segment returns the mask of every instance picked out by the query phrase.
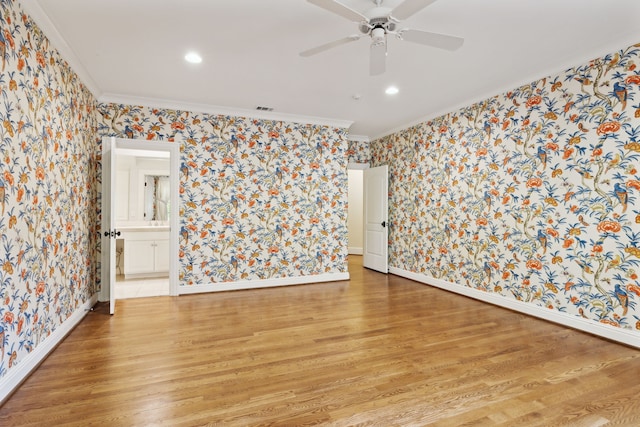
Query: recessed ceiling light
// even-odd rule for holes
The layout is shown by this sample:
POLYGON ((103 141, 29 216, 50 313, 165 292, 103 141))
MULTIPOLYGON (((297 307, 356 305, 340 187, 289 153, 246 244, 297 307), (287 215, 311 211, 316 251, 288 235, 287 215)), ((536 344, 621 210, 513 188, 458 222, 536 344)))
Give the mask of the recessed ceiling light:
POLYGON ((197 64, 202 62, 202 58, 198 53, 194 52, 189 52, 184 57, 186 61, 190 63, 197 64))
POLYGON ((394 95, 398 93, 399 91, 399 89, 397 87, 393 86, 389 86, 385 91, 386 94, 389 95, 394 95))

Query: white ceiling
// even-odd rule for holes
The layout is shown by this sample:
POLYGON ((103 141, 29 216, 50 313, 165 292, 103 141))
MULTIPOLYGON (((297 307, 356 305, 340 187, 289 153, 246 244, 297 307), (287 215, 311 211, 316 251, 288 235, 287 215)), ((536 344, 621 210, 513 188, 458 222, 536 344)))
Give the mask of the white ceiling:
MULTIPOLYGON (((260 117, 266 116, 254 110, 257 105, 275 108, 267 117, 316 118, 353 122, 351 134, 374 138, 470 104, 625 47, 640 41, 640 0, 439 0, 406 20, 401 26, 465 37, 465 43, 458 51, 450 52, 389 38, 386 74, 370 78, 368 70, 369 41, 364 38, 309 58, 299 57, 301 51, 357 33, 357 24, 302 0, 22 0, 24 6, 99 100, 235 113, 260 117), (198 50, 205 59, 200 65, 187 64, 182 58, 189 49, 198 50), (401 90, 396 96, 385 95, 384 89, 392 83, 401 90)), ((362 12, 374 6, 373 0, 341 0, 345 5, 362 12)), ((401 0, 384 0, 383 5, 393 8, 401 0)))

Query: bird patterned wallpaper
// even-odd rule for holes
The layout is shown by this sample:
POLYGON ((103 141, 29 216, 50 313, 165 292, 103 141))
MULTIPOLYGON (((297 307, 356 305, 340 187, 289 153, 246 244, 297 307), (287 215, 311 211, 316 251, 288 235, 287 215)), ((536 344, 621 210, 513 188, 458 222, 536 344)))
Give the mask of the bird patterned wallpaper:
POLYGON ((347 272, 347 142, 346 129, 291 123, 112 104, 100 104, 100 134, 128 138, 173 141, 181 141, 180 204, 180 249, 179 286, 186 286, 215 283, 303 276, 347 272))
POLYGON ((0 116, 0 377, 4 377, 99 290, 101 137, 106 135, 181 142, 180 203, 180 253, 179 270, 180 286, 260 279, 304 276, 347 272, 346 206, 347 202, 347 130, 321 126, 98 103, 15 0, 0 0, 0 71, 0 93, 3 101, 0 116))
POLYGON ((4 376, 86 302, 97 290, 99 273, 97 264, 99 243, 96 206, 99 145, 96 136, 97 126, 94 97, 80 82, 77 76, 55 50, 34 23, 13 0, 0 0, 0 95, 2 99, 0 114, 0 378, 4 376))
POLYGON ((361 163, 366 164, 370 163, 371 159, 371 155, 369 147, 369 143, 365 141, 355 140, 349 140, 348 143, 348 151, 347 149, 348 161, 350 163, 361 163))
MULTIPOLYGON (((111 104, 99 105, 16 0, 0 0, 0 282, 0 377, 4 378, 99 290, 100 137, 106 135, 182 142, 180 185, 180 286, 347 271, 346 194, 348 156, 367 163, 369 157, 359 144, 348 146, 346 129, 111 104)), ((639 330, 640 268, 640 79, 638 46, 633 46, 575 68, 371 143, 372 162, 391 165, 391 265, 618 327, 639 330)))
POLYGON ((371 142, 373 165, 390 165, 390 266, 446 281, 636 332, 640 331, 640 119, 640 45, 635 45, 462 109, 371 142))

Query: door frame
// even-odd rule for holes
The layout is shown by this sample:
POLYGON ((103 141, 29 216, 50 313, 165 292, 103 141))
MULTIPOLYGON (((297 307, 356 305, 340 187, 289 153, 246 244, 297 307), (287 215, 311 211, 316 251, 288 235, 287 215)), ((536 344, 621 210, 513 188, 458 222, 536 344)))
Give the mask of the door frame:
MULTIPOLYGON (((179 201, 179 181, 180 151, 181 141, 169 142, 138 139, 113 138, 112 150, 118 151, 120 149, 147 151, 157 151, 168 152, 170 155, 170 191, 171 215, 169 219, 170 230, 169 233, 170 258, 169 273, 169 292, 171 296, 175 296, 179 295, 178 278, 178 264, 179 246, 178 242, 179 232, 179 214, 180 210, 179 201)), ((102 283, 100 293, 100 301, 109 301, 111 298, 109 287, 102 283)), ((115 165, 111 165, 112 171, 115 171, 115 165)), ((113 204, 113 194, 111 194, 111 199, 113 204)))
MULTIPOLYGON (((363 171, 371 166, 369 163, 360 163, 350 162, 347 166, 347 171, 348 175, 352 171, 360 171, 360 178, 362 181, 362 186, 357 190, 361 192, 362 199, 361 204, 358 208, 361 210, 361 220, 358 225, 362 234, 362 239, 364 240, 364 179, 363 171)), ((349 240, 348 249, 348 255, 363 255, 364 247, 364 241, 360 242, 362 247, 352 252, 351 242, 349 240)), ((347 224, 347 230, 349 237, 352 231, 349 229, 350 217, 350 213, 349 211, 352 207, 350 202, 349 204, 347 224)), ((351 192, 355 190, 351 186, 351 181, 349 178, 348 195, 349 199, 351 196, 351 192)))
POLYGON ((102 173, 101 177, 102 187, 102 217, 100 234, 101 244, 101 280, 100 301, 109 301, 109 313, 114 315, 115 309, 115 305, 114 290, 116 277, 115 264, 117 260, 116 252, 115 227, 115 206, 112 196, 114 192, 115 176, 115 142, 115 138, 105 137, 102 140, 102 173))

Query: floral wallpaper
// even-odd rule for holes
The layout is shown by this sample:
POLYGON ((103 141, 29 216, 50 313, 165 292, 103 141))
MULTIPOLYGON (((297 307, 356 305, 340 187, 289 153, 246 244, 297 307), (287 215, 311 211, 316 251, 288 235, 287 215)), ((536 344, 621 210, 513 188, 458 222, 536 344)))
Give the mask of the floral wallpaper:
POLYGON ((640 45, 635 45, 596 59, 555 76, 548 77, 373 142, 371 146, 374 165, 390 165, 390 266, 440 279, 621 328, 640 331, 640 117, 640 45))
POLYGON ((350 163, 370 163, 371 159, 371 155, 369 147, 369 142, 365 141, 355 140, 349 140, 348 143, 348 151, 347 149, 348 161, 350 163))
POLYGON ((0 112, 0 376, 4 376, 45 339, 96 292, 98 274, 96 261, 98 249, 96 203, 97 152, 95 100, 33 22, 13 0, 0 0, 0 94, 2 101, 0 112))
POLYGON ((190 112, 100 103, 101 122, 98 131, 103 135, 182 142, 180 184, 180 286, 346 272, 347 240, 346 220, 347 188, 347 145, 346 130, 321 126, 194 113, 190 112))

